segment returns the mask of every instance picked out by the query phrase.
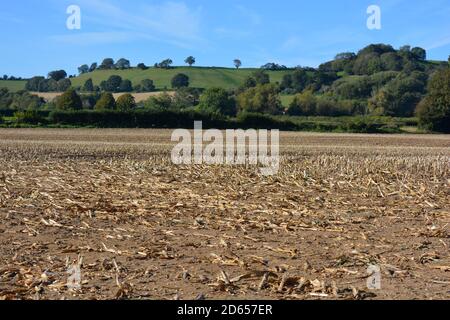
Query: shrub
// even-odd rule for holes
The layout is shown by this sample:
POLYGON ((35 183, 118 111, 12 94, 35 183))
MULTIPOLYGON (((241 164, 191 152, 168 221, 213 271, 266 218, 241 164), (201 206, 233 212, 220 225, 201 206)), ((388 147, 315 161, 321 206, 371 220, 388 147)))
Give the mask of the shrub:
POLYGON ((36 110, 28 110, 24 111, 21 111, 14 113, 14 117, 16 118, 16 122, 20 124, 27 124, 36 125, 47 122, 46 121, 46 119, 39 114, 36 110))
POLYGON ((258 113, 277 114, 281 114, 282 110, 282 106, 277 86, 274 84, 267 84, 263 85, 258 85, 253 88, 251 88, 242 93, 238 95, 237 100, 238 108, 240 112, 258 113))
POLYGON ((229 116, 236 116, 236 105, 235 100, 231 98, 229 94, 225 89, 219 88, 210 88, 205 91, 200 97, 199 109, 206 112, 217 113, 229 116))
POLYGON ((93 92, 94 91, 94 87, 93 82, 91 78, 89 78, 85 83, 83 87, 83 91, 89 92, 93 92))
POLYGON ((153 80, 147 79, 143 79, 141 83, 140 91, 145 92, 151 92, 155 91, 155 86, 153 80))
POLYGON ((116 106, 115 100, 112 94, 108 92, 104 92, 106 93, 103 93, 98 101, 95 106, 95 109, 98 110, 113 110, 117 107, 116 106))
POLYGON ((174 76, 171 81, 172 88, 178 89, 184 87, 188 87, 189 85, 189 77, 186 75, 181 73, 174 76))
POLYGON ((288 114, 295 116, 311 116, 316 114, 317 99, 310 90, 296 95, 290 105, 288 109, 288 114))
POLYGON ((77 110, 82 109, 82 101, 80 97, 74 89, 69 89, 56 99, 56 107, 61 110, 77 110))
POLYGON ((116 104, 117 110, 122 111, 129 111, 136 108, 136 104, 135 99, 131 94, 123 94, 125 95, 122 95, 117 99, 116 104))

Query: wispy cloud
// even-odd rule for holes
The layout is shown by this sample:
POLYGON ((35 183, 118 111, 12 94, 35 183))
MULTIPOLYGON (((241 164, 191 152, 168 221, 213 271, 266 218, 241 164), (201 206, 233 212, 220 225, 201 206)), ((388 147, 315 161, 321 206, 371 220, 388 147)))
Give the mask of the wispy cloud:
POLYGON ((302 42, 299 36, 290 36, 282 43, 280 49, 284 51, 290 51, 299 48, 302 42))
POLYGON ((437 40, 430 44, 426 46, 426 50, 431 50, 441 48, 450 45, 450 36, 443 38, 437 40))
POLYGON ((50 39, 58 42, 73 45, 87 45, 85 46, 119 43, 129 42, 137 40, 142 39, 144 35, 140 35, 136 33, 124 32, 86 32, 84 33, 78 33, 62 35, 51 36, 50 39))
POLYGON ((60 35, 52 36, 51 39, 76 44, 88 44, 100 42, 101 43, 108 43, 127 42, 139 39, 145 39, 164 42, 177 46, 185 48, 192 48, 202 44, 206 44, 206 40, 201 37, 201 7, 192 9, 183 2, 167 2, 156 5, 145 5, 129 9, 125 9, 105 0, 79 0, 83 18, 82 29, 94 27, 104 29, 100 31, 90 32, 83 32, 71 35, 60 35))
POLYGON ((262 22, 262 17, 256 12, 242 5, 237 5, 236 8, 240 14, 244 17, 249 20, 252 25, 260 25, 262 22))
POLYGON ((4 13, 0 13, 0 22, 14 23, 18 24, 22 24, 25 22, 24 20, 8 14, 3 12, 4 13))

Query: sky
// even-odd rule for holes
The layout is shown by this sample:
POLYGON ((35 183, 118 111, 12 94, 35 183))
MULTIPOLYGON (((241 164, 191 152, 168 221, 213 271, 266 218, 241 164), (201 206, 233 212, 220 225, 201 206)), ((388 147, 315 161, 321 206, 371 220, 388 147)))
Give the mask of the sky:
POLYGON ((313 0, 281 0, 277 1, 255 0, 169 0, 130 0, 126 1, 110 0, 16 0, 2 2, 0 13, 0 33, 2 41, 0 52, 0 74, 28 77, 47 74, 50 70, 63 69, 70 74, 76 74, 78 66, 102 61, 105 57, 129 59, 133 66, 141 62, 150 65, 170 57, 176 65, 183 65, 186 57, 193 54, 199 66, 232 67, 234 58, 239 58, 245 67, 258 67, 270 61, 292 67, 300 65, 316 67, 321 63, 331 60, 338 52, 356 51, 371 43, 388 43, 397 48, 406 44, 427 49, 429 59, 446 61, 450 53, 450 0, 425 1, 421 0, 313 0), (381 30, 370 30, 367 26, 368 15, 367 10, 370 5, 377 5, 381 10, 381 30), (67 28, 67 8, 71 5, 79 6, 81 14, 80 29, 71 30, 67 28))

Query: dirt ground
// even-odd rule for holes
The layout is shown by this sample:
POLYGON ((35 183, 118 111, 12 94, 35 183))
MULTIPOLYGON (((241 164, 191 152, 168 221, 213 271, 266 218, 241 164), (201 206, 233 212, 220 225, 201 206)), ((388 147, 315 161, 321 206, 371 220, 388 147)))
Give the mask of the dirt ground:
POLYGON ((253 166, 174 166, 170 160, 171 143, 169 130, 118 130, 0 129, 0 298, 9 299, 450 299, 450 135, 370 135, 281 133, 281 164, 279 175, 263 178, 253 166), (381 269, 380 290, 368 290, 368 266, 377 266, 381 269), (69 286, 74 275, 67 272, 74 265, 80 265, 81 287, 69 286))

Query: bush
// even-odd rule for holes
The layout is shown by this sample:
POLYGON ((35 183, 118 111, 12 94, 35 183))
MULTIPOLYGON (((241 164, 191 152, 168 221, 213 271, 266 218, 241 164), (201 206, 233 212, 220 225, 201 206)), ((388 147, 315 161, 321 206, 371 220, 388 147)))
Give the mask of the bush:
POLYGON ((236 105, 235 100, 231 98, 229 94, 225 89, 219 88, 210 88, 205 91, 200 97, 199 109, 203 111, 222 114, 228 116, 236 116, 236 105))
POLYGON ((178 89, 184 87, 188 87, 189 85, 189 77, 186 75, 181 73, 174 76, 171 81, 172 88, 178 89))
POLYGON ((296 95, 290 105, 287 111, 289 115, 296 116, 311 116, 316 114, 317 99, 310 90, 296 95))
POLYGON ((92 92, 94 91, 94 87, 93 82, 91 78, 89 78, 85 83, 83 87, 83 91, 88 92, 92 92))
POLYGON ((136 103, 134 97, 130 94, 124 94, 119 97, 116 102, 116 106, 119 111, 129 111, 136 108, 136 103))
POLYGON ((77 110, 82 109, 82 101, 80 97, 74 89, 70 89, 66 91, 66 92, 56 99, 56 107, 61 110, 77 110))
POLYGON ((98 101, 95 106, 95 109, 98 110, 114 110, 116 107, 116 103, 114 98, 112 94, 108 92, 104 92, 106 93, 103 93, 98 101))
POLYGON ((147 79, 143 79, 145 80, 142 80, 139 91, 144 92, 151 92, 155 91, 155 86, 153 80, 147 79))
POLYGON ((274 115, 277 114, 281 114, 283 109, 278 91, 277 85, 272 84, 267 84, 263 85, 258 85, 245 91, 237 96, 237 102, 238 108, 240 112, 257 113, 265 113, 274 115))
POLYGON ((167 110, 171 108, 172 104, 173 101, 171 96, 165 92, 161 94, 156 96, 150 96, 144 103, 144 108, 152 110, 159 110, 159 111, 163 110, 167 110))
POLYGON ((276 119, 272 116, 263 114, 242 112, 244 113, 238 114, 237 121, 238 127, 246 129, 252 128, 253 129, 269 129, 267 130, 276 129, 289 131, 293 130, 297 130, 298 128, 296 124, 288 119, 280 120, 276 119))
POLYGON ((46 123, 46 119, 39 114, 36 110, 28 110, 26 111, 21 111, 14 113, 14 117, 16 118, 16 122, 20 124, 27 124, 36 125, 46 123))

